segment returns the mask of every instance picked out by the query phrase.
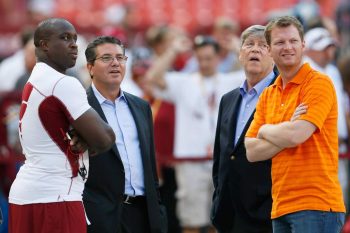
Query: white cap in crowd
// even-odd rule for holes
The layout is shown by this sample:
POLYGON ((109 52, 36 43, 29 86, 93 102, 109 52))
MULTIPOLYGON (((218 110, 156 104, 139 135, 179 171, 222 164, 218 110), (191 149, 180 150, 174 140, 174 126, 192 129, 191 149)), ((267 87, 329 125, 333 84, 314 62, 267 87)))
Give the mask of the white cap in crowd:
POLYGON ((336 40, 332 37, 327 29, 319 27, 311 29, 307 31, 304 37, 305 41, 305 45, 306 49, 320 51, 324 50, 326 48, 331 45, 335 45, 337 44, 336 40))

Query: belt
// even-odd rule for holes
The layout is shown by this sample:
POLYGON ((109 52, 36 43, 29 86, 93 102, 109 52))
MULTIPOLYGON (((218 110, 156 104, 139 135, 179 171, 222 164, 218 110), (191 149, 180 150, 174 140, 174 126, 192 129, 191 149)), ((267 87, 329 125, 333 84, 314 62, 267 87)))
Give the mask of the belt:
POLYGON ((139 201, 145 201, 145 196, 133 196, 125 195, 124 193, 123 198, 123 203, 126 204, 134 204, 139 201))

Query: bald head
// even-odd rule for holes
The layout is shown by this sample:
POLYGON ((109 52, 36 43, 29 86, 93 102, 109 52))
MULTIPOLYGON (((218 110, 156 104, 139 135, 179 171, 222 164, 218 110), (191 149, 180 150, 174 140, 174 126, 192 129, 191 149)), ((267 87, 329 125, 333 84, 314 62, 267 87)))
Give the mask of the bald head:
POLYGON ((51 18, 41 22, 38 26, 34 33, 34 44, 36 48, 35 52, 37 57, 38 62, 43 62, 47 64, 61 73, 65 73, 66 69, 70 68, 74 66, 77 58, 78 48, 76 44, 77 38, 77 34, 75 29, 73 25, 68 21, 64 19, 58 18, 51 18))
POLYGON ((37 28, 34 33, 34 43, 35 47, 39 47, 41 39, 42 40, 48 40, 52 34, 60 28, 60 27, 65 26, 65 27, 69 26, 73 28, 75 27, 68 21, 64 19, 60 18, 50 18, 40 22, 37 28))

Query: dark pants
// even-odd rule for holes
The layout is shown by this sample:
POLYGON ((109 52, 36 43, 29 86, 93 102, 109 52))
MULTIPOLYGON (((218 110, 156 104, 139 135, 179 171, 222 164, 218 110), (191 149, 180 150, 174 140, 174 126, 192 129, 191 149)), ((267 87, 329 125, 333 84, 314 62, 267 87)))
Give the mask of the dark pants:
POLYGON ((150 227, 148 219, 147 206, 145 197, 141 197, 134 200, 130 201, 131 204, 128 204, 124 203, 122 208, 121 219, 121 232, 124 233, 150 233, 150 227))
POLYGON ((165 166, 162 169, 163 184, 160 188, 160 193, 163 205, 165 206, 167 210, 168 226, 168 233, 180 233, 181 231, 180 224, 179 226, 179 221, 176 214, 176 202, 175 193, 177 189, 177 186, 175 176, 175 172, 173 167, 169 167, 165 166))

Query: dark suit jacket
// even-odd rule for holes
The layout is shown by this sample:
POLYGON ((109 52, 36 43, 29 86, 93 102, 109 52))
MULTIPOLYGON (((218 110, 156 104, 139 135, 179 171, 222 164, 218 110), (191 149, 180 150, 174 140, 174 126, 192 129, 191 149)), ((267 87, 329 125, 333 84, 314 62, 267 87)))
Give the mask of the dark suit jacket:
MULTIPOLYGON (((115 233, 119 232, 119 220, 121 211, 122 199, 124 193, 125 179, 124 168, 116 144, 108 151, 90 158, 89 165, 89 176, 84 188, 83 199, 87 215, 91 223, 88 229, 88 233, 115 233)), ((167 227, 166 212, 164 208, 160 203, 158 188, 158 179, 156 169, 153 130, 152 114, 149 104, 145 101, 128 93, 124 92, 129 107, 136 124, 141 149, 141 153, 144 172, 145 193, 147 202, 149 221, 152 233, 163 233, 167 232, 167 227)), ((103 120, 107 122, 106 118, 98 101, 95 96, 91 87, 87 89, 88 100, 89 104, 96 110, 103 120)))
POLYGON ((233 147, 238 114, 242 97, 238 88, 222 96, 220 106, 214 148, 213 180, 215 188, 211 213, 211 219, 214 226, 218 229, 220 233, 232 232, 237 233, 263 233, 272 232, 270 216, 272 202, 271 191, 271 160, 266 161, 251 163, 247 161, 244 143, 244 138, 253 118, 254 112, 247 123, 236 145, 233 147))

